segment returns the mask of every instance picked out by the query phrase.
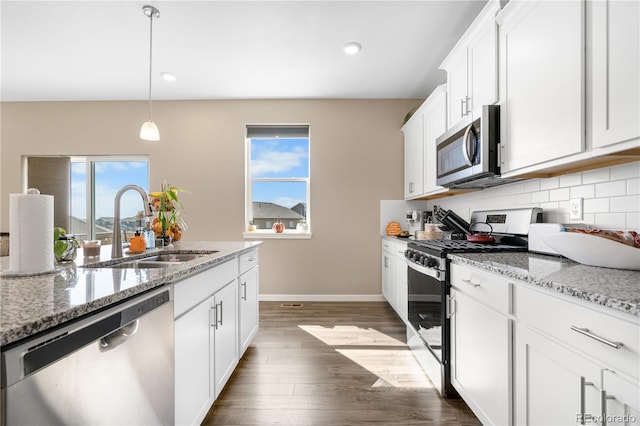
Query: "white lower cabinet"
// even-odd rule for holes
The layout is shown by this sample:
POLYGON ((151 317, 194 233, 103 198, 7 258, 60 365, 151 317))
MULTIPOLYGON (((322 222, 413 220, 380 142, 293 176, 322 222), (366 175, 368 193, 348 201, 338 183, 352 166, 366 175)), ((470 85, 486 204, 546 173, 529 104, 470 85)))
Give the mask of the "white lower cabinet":
POLYGON ((248 264, 242 256, 236 257, 174 284, 175 369, 175 425, 200 424, 229 379, 238 363, 241 355, 254 337, 258 327, 258 279, 257 250, 256 255, 248 264), (247 271, 239 276, 241 270, 247 271))
POLYGON ((248 347, 251 341, 257 333, 259 325, 259 299, 258 266, 255 267, 241 275, 239 278, 240 318, 240 356, 242 356, 248 347))
POLYGON ((483 424, 517 425, 640 424, 640 317, 621 313, 475 267, 453 262, 450 267, 451 299, 449 309, 451 325, 451 383, 483 424))
POLYGON ((408 321, 408 296, 407 267, 404 254, 407 246, 405 242, 382 239, 382 295, 406 324, 408 321))
POLYGON ((451 339, 451 380, 454 387, 476 415, 484 424, 505 425, 511 424, 511 335, 512 321, 508 316, 510 284, 503 280, 467 267, 453 264, 451 268, 451 298, 453 307, 450 311, 451 339))

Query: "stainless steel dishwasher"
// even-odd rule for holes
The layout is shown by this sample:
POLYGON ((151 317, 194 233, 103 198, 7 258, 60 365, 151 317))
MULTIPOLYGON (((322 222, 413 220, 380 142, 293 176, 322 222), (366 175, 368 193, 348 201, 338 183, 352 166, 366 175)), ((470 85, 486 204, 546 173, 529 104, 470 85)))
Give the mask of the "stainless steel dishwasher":
POLYGON ((143 425, 174 424, 174 336, 172 287, 163 286, 46 334, 8 348, 2 352, 2 425, 49 425, 66 424, 89 425, 101 424, 116 425, 143 425))

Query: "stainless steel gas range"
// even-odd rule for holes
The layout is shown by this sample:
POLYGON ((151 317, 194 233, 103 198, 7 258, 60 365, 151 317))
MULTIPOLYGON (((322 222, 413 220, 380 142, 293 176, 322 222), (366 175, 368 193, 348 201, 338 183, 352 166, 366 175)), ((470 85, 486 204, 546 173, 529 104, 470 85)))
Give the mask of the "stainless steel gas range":
MULTIPOLYGON (((405 254, 407 265, 408 289, 408 344, 440 393, 445 397, 456 397, 457 393, 450 383, 450 346, 449 335, 450 301, 449 262, 446 256, 451 253, 527 251, 527 236, 529 223, 542 221, 542 210, 538 208, 491 211, 479 211, 471 214, 471 225, 451 212, 447 212, 449 217, 455 216, 455 224, 448 223, 448 228, 457 233, 459 238, 466 238, 466 234, 471 234, 475 224, 484 224, 488 228, 501 231, 487 234, 482 243, 468 241, 464 239, 454 240, 426 240, 409 242, 405 254)), ((440 219, 445 216, 441 212, 440 219)))

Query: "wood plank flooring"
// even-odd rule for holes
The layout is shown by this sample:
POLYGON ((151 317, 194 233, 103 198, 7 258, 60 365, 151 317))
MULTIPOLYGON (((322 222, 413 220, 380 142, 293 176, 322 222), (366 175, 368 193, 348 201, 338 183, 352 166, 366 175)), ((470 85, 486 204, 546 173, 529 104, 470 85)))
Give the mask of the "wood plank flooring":
POLYGON ((302 308, 288 307, 283 309, 278 302, 260 302, 260 330, 219 397, 205 419, 202 425, 255 425, 276 424, 299 425, 476 425, 481 424, 462 400, 446 400, 441 398, 417 363, 406 345, 405 326, 385 302, 333 303, 304 303, 302 308))

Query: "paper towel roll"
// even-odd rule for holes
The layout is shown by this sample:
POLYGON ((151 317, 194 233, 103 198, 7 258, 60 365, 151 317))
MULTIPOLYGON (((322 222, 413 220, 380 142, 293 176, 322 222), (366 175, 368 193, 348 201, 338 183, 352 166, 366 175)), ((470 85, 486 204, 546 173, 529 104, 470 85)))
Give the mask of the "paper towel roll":
POLYGON ((27 273, 48 272, 53 270, 54 266, 53 241, 53 211, 54 197, 50 195, 30 194, 10 194, 10 236, 11 240, 10 253, 10 271, 14 273, 27 273))

